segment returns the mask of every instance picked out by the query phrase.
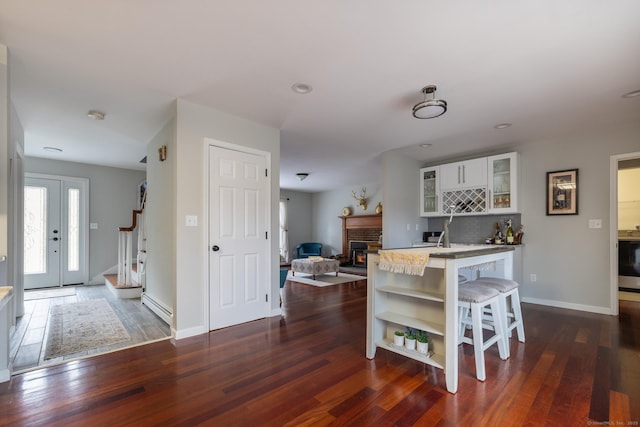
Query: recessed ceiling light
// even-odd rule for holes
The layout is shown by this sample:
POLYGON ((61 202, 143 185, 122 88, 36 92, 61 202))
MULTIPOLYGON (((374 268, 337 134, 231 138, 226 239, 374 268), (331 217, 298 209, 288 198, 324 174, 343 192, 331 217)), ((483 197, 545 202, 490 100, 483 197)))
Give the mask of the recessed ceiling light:
POLYGON ((505 129, 513 125, 510 123, 502 123, 494 126, 495 129, 505 129))
POLYGON ((621 96, 624 98, 632 98, 640 96, 640 90, 636 90, 627 93, 621 96))
POLYGON ((55 147, 45 146, 47 147, 43 147, 43 148, 45 151, 54 152, 62 152, 63 150, 59 148, 55 147))
POLYGON ((422 148, 428 148, 432 146, 432 144, 430 143, 425 143, 418 145, 422 148))
POLYGON ((105 113, 102 112, 97 110, 89 110, 87 114, 88 117, 97 120, 104 120, 105 117, 105 113))
POLYGON ((311 85, 303 83, 294 83, 291 88, 295 93, 302 94, 306 94, 310 93, 313 89, 311 85))

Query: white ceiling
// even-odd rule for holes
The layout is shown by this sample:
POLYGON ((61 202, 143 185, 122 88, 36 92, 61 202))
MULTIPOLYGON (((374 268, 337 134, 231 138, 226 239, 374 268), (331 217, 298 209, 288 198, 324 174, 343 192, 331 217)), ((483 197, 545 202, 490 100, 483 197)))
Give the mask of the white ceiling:
POLYGON ((426 161, 484 151, 601 125, 640 119, 640 97, 624 99, 621 94, 640 89, 640 1, 632 0, 457 1, 407 0, 400 2, 384 0, 236 0, 114 0, 99 2, 81 0, 0 0, 0 42, 10 47, 10 94, 25 130, 26 155, 130 168, 143 168, 138 162, 145 154, 145 145, 171 117, 171 101, 179 97, 280 129, 282 143, 281 188, 314 191, 380 180, 380 154, 392 148, 426 161), (412 106, 423 99, 420 89, 429 83, 439 86, 435 97, 447 100, 450 110, 441 118, 422 120, 411 117, 412 106), (313 92, 304 96, 290 90, 296 81, 313 85, 313 92), (86 118, 89 109, 107 112, 103 122, 86 118), (56 155, 42 150, 47 145, 64 149, 56 155), (301 183, 295 177, 296 172, 309 172, 309 178, 301 183), (506 121, 514 125, 498 131, 492 126, 506 121))

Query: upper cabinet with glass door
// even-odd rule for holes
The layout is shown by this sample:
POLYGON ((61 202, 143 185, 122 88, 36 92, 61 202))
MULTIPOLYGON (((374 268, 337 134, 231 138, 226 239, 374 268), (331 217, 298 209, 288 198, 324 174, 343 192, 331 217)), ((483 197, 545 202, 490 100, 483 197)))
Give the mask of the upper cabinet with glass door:
POLYGON ((441 215, 439 208, 439 187, 440 171, 439 166, 433 166, 420 169, 420 216, 437 216, 441 215))
POLYGON ((489 213, 513 213, 518 212, 518 199, 517 195, 518 185, 518 153, 514 152, 500 155, 487 157, 487 162, 489 193, 489 213))

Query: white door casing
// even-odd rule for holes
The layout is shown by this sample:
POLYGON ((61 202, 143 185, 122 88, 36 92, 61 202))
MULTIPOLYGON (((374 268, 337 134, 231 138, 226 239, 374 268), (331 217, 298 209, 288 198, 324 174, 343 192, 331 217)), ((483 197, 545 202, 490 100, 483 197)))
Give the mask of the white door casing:
POLYGON ((270 281, 269 266, 268 235, 268 211, 266 165, 266 156, 215 146, 209 146, 209 221, 209 329, 211 330, 259 319, 268 316, 269 304, 267 298, 270 281))

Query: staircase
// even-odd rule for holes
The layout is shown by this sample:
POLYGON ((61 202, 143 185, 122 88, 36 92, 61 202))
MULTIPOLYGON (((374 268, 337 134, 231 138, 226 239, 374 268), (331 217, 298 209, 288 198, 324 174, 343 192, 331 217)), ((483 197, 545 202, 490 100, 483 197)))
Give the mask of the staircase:
POLYGON ((146 274, 145 270, 146 256, 146 233, 144 225, 144 207, 146 200, 146 190, 142 197, 139 210, 132 210, 132 225, 129 227, 119 227, 118 234, 118 273, 104 275, 107 287, 113 292, 116 297, 124 299, 140 298, 144 290, 146 274), (132 240, 133 232, 138 228, 138 250, 136 261, 133 261, 132 252, 132 240))

